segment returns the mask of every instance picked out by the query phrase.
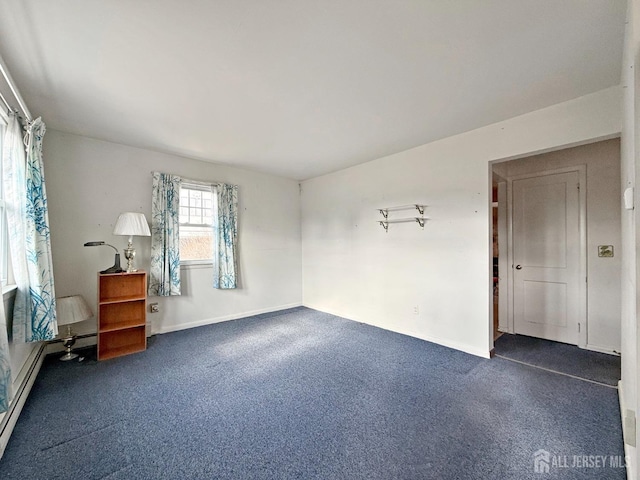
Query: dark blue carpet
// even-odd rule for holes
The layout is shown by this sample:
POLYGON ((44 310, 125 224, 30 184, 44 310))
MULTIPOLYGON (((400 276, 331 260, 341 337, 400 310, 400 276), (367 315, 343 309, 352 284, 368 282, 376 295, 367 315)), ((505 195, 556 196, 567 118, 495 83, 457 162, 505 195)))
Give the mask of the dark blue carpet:
POLYGON ((617 390, 498 359, 486 360, 440 346, 304 308, 156 336, 146 352, 104 362, 65 363, 47 358, 0 464, 1 479, 428 479, 626 478, 624 468, 562 468, 552 463, 549 474, 534 474, 534 453, 542 448, 571 467, 573 455, 623 456, 617 390))
POLYGON ((621 360, 619 356, 611 355, 583 349, 576 346, 522 335, 503 334, 494 342, 494 346, 496 355, 572 375, 613 386, 617 386, 621 373, 621 360))

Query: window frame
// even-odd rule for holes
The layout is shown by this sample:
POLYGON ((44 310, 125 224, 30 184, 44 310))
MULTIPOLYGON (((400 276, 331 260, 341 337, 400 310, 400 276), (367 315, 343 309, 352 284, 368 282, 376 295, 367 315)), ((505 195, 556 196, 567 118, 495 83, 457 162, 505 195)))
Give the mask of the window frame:
MULTIPOLYGON (((206 192, 210 192, 212 196, 211 215, 211 223, 202 223, 198 224, 188 223, 184 223, 179 220, 179 226, 180 230, 183 226, 190 227, 202 227, 206 226, 210 228, 210 234, 213 243, 215 240, 213 229, 213 219, 217 211, 216 198, 216 185, 190 180, 182 180, 180 187, 180 197, 182 200, 182 190, 193 190, 206 192)), ((192 259, 186 260, 180 259, 180 268, 213 268, 213 249, 211 253, 211 258, 207 259, 192 259)), ((204 210, 204 207, 194 207, 204 210)), ((181 202, 180 208, 184 207, 181 202)), ((179 231, 180 241, 182 238, 179 231)), ((182 216, 179 211, 179 218, 182 216)))
POLYGON ((4 140, 6 128, 8 124, 8 120, 4 115, 0 115, 0 282, 3 290, 8 289, 14 281, 10 266, 8 228, 6 212, 6 203, 4 197, 5 190, 3 173, 4 149, 4 140))

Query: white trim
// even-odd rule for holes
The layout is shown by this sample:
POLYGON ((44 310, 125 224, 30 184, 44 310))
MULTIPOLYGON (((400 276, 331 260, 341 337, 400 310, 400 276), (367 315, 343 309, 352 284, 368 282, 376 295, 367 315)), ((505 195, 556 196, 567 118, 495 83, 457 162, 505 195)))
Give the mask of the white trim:
POLYGON ((490 358, 490 351, 487 349, 486 351, 480 348, 457 342, 453 342, 442 338, 433 336, 416 334, 408 331, 394 330, 378 325, 370 323, 360 319, 351 318, 347 317, 340 313, 322 308, 314 307, 313 305, 304 303, 304 307, 312 309, 339 317, 348 320, 366 324, 384 330, 415 338, 440 345, 449 348, 467 353, 484 358, 490 358))
POLYGON ((587 253, 588 244, 587 231, 587 164, 579 166, 578 171, 580 186, 579 193, 580 209, 579 213, 580 245, 580 275, 579 279, 580 297, 580 318, 584 319, 584 324, 580 331, 579 347, 586 348, 588 343, 588 311, 587 307, 588 303, 588 276, 587 253), (583 283, 582 279, 586 280, 583 283))
POLYGON ((507 325, 508 333, 515 334, 514 321, 514 301, 513 297, 514 289, 513 266, 513 195, 513 187, 511 178, 507 178, 507 190, 506 194, 507 206, 507 267, 509 273, 507 277, 505 292, 507 296, 507 325))
POLYGON ((181 187, 186 184, 187 186, 184 188, 203 191, 211 191, 215 188, 221 183, 217 182, 211 182, 188 179, 181 176, 181 187), (194 188, 190 188, 189 186, 190 185, 194 188))
POLYGON ((282 305, 274 307, 243 312, 218 317, 210 318, 182 324, 162 327, 152 332, 154 334, 163 334, 218 323, 249 317, 260 314, 276 312, 282 310, 303 306, 301 303, 294 303, 292 304, 282 305))
POLYGON ((0 57, 0 72, 3 76, 10 90, 18 104, 25 116, 27 121, 30 122, 34 119, 33 118, 21 94, 12 78, 12 77, 2 57, 0 57))
POLYGON ((3 300, 5 301, 11 298, 15 297, 17 290, 17 285, 15 284, 10 284, 2 286, 2 292, 3 300))
POLYGON ((2 457, 16 423, 41 367, 45 357, 44 351, 47 343, 41 343, 38 347, 34 348, 20 374, 14 383, 19 385, 15 390, 15 395, 10 404, 9 410, 5 413, 1 415, 0 428, 0 458, 2 457))
MULTIPOLYGON (((189 211, 188 217, 191 221, 191 208, 196 209, 200 211, 199 218, 204 221, 204 212, 210 210, 211 214, 211 223, 192 223, 182 222, 182 214, 179 215, 179 241, 182 242, 182 232, 184 227, 185 233, 188 233, 188 229, 199 229, 207 236, 211 238, 212 243, 215 242, 213 227, 214 218, 217 210, 216 189, 216 185, 190 180, 182 179, 180 186, 180 197, 183 191, 197 191, 211 194, 211 208, 204 207, 204 199, 199 207, 189 205, 185 206, 189 211)), ((202 259, 186 259, 180 261, 180 268, 203 265, 207 265, 213 267, 213 258, 206 258, 202 259)), ((190 194, 186 195, 190 198, 190 194)), ((183 205, 179 207, 182 209, 183 205)))
POLYGON ((213 260, 212 259, 208 260, 185 260, 180 262, 180 268, 183 269, 206 268, 213 268, 213 260))
POLYGON ((611 355, 616 356, 620 356, 620 352, 614 351, 616 350, 611 349, 611 347, 607 347, 596 345, 590 344, 586 343, 588 344, 584 347, 584 349, 597 352, 611 355))
MULTIPOLYGON (((497 185, 498 189, 498 221, 499 255, 498 267, 499 277, 499 304, 498 308, 499 318, 499 330, 503 332, 514 333, 509 328, 509 296, 508 292, 510 272, 508 251, 509 253, 508 236, 508 209, 509 203, 507 199, 507 181, 499 181, 497 185), (500 293, 501 289, 504 292, 500 293)), ((493 324, 493 318, 491 318, 491 324, 493 324)))
MULTIPOLYGON (((542 170, 525 174, 507 177, 508 225, 508 265, 513 266, 513 181, 550 175, 566 173, 577 172, 580 184, 579 197, 579 224, 580 246, 579 289, 579 297, 580 318, 584 319, 584 324, 580 330, 578 341, 578 347, 587 348, 588 315, 587 306, 587 281, 581 281, 587 278, 587 234, 586 221, 587 217, 586 192, 587 188, 586 173, 587 165, 576 165, 555 169, 542 170)), ((507 284, 509 300, 508 305, 508 327, 510 331, 515 333, 514 320, 514 283, 513 275, 509 275, 507 284)))
MULTIPOLYGON (((636 447, 629 445, 623 440, 627 477, 628 480, 636 480, 633 469, 633 463, 626 460, 632 457, 632 455, 635 455, 636 447)), ((626 410, 626 404, 623 393, 624 391, 622 380, 618 381, 618 387, 619 405, 621 416, 621 421, 623 432, 623 439, 624 439, 625 420, 624 418, 626 410)))

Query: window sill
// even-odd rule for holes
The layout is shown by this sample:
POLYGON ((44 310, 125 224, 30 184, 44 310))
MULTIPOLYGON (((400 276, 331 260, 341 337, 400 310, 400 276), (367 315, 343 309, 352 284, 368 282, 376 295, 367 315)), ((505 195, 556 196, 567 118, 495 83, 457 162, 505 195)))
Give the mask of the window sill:
POLYGON ((17 285, 15 284, 11 284, 9 285, 3 286, 2 289, 3 301, 13 298, 16 294, 17 289, 17 285))
POLYGON ((200 269, 213 268, 213 264, 211 260, 200 260, 202 261, 195 260, 185 262, 180 263, 180 269, 183 270, 200 269))

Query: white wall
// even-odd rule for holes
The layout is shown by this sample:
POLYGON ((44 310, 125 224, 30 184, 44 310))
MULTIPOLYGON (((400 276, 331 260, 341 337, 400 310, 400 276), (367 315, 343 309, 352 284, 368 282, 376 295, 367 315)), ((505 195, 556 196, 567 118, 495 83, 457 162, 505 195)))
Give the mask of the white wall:
POLYGON ((620 229, 620 143, 619 138, 510 161, 494 165, 494 171, 504 178, 581 165, 586 166, 587 244, 587 348, 609 353, 620 352, 621 332, 621 303, 620 286, 621 268, 620 229), (598 257, 598 245, 614 245, 614 258, 598 257))
MULTIPOLYGON (((638 195, 636 190, 635 210, 621 210, 622 230, 622 260, 621 291, 622 335, 622 379, 620 385, 620 395, 624 408, 637 413, 640 399, 638 395, 638 376, 640 372, 638 356, 637 302, 640 298, 637 293, 637 269, 638 227, 637 218, 639 211, 638 195)), ((640 172, 638 168, 638 131, 640 110, 637 104, 636 94, 640 81, 637 57, 640 52, 640 3, 636 0, 629 0, 628 5, 622 76, 623 96, 623 127, 621 149, 621 189, 637 186, 637 176, 640 172)), ((638 450, 626 444, 627 453, 630 465, 628 478, 635 478, 638 470, 638 450)), ((636 443, 640 442, 640 428, 638 428, 636 443)))
MULTIPOLYGON (((164 332, 294 306, 301 304, 301 255, 299 186, 296 181, 268 175, 49 130, 44 138, 44 157, 51 229, 51 237, 57 296, 81 294, 96 308, 96 272, 113 265, 114 251, 107 247, 82 247, 86 241, 102 240, 115 245, 121 252, 126 245, 126 238, 112 235, 113 225, 122 211, 141 211, 150 219, 151 204, 152 170, 173 173, 191 179, 239 184, 239 248, 241 289, 220 291, 212 288, 212 268, 183 269, 182 274, 183 295, 179 297, 150 297, 149 302, 159 302, 160 313, 147 315, 153 332, 164 332)), ((148 271, 150 256, 150 237, 135 237, 136 266, 148 271)), ((76 328, 79 333, 95 331, 95 318, 76 328)))
POLYGON ((615 87, 476 130, 438 141, 345 170, 306 181, 302 188, 303 300, 305 305, 352 319, 433 341, 479 355, 488 356, 492 344, 489 319, 491 291, 490 232, 490 162, 585 143, 594 139, 609 138, 620 133, 621 90, 615 87), (376 222, 381 217, 376 208, 415 203, 429 204, 426 214, 430 219, 423 231, 414 224, 390 225, 388 234, 376 222))

